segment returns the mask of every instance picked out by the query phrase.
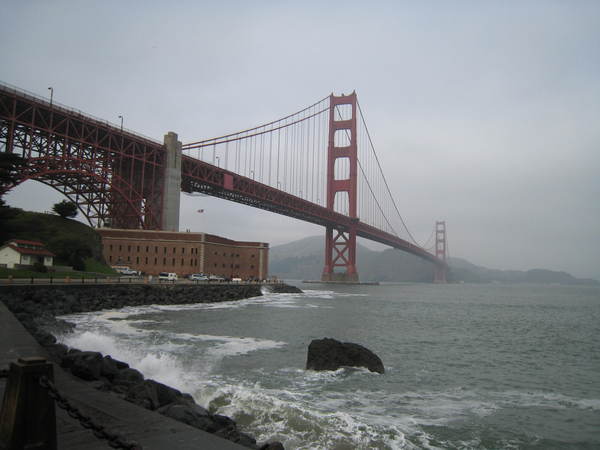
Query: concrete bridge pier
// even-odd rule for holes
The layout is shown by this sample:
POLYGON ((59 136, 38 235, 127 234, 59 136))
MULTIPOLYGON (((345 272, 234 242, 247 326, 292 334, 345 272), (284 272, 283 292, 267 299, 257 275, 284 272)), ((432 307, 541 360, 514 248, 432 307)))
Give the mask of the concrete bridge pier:
POLYGON ((442 266, 436 264, 434 268, 434 283, 443 284, 447 283, 447 267, 446 265, 442 266))
POLYGON ((166 149, 166 155, 162 202, 162 218, 161 229, 168 231, 179 231, 180 196, 181 192, 181 172, 182 144, 178 139, 178 135, 174 132, 170 131, 164 137, 164 145, 166 149))

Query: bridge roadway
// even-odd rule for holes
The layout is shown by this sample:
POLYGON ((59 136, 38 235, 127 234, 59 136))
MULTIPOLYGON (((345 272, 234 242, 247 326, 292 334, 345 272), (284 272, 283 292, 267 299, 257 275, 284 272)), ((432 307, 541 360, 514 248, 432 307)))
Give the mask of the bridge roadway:
MULTIPOLYGON (((203 449, 226 450, 240 450, 245 448, 229 441, 127 402, 113 395, 96 390, 87 383, 75 378, 54 364, 54 372, 55 384, 60 392, 85 414, 90 416, 106 427, 108 431, 120 434, 124 439, 137 441, 145 450, 191 450, 203 449)), ((10 362, 14 362, 20 357, 40 356, 48 358, 48 354, 25 329, 1 301, 0 304, 0 368, 8 368, 10 362)), ((92 432, 81 427, 79 423, 60 408, 56 407, 57 427, 57 448, 63 450, 78 449, 97 450, 110 448, 106 442, 95 437, 92 432)), ((0 379, 0 399, 4 396, 6 379, 0 379)))
POLYGON ((182 159, 182 191, 189 193, 197 192, 221 198, 295 218, 322 226, 330 226, 336 229, 348 230, 352 227, 356 227, 357 236, 387 245, 415 255, 441 267, 445 267, 446 263, 426 250, 399 237, 362 222, 358 219, 331 210, 312 202, 227 170, 212 165, 206 162, 184 155, 182 159))
MULTIPOLYGON (((77 196, 78 204, 88 203, 86 215, 89 221, 107 218, 107 204, 113 201, 113 209, 120 211, 122 222, 117 227, 128 228, 160 229, 162 213, 155 209, 160 202, 155 198, 159 193, 155 188, 163 183, 159 174, 165 170, 166 146, 141 135, 61 105, 51 104, 45 100, 11 87, 0 84, 0 148, 4 139, 7 151, 18 151, 31 160, 23 181, 30 178, 49 184, 73 199, 77 196), (144 214, 136 208, 145 202, 147 207, 144 214), (79 185, 89 186, 82 190, 77 190, 79 185)), ((431 262, 439 268, 445 268, 446 264, 442 259, 403 239, 353 218, 260 182, 186 155, 181 156, 181 190, 188 193, 199 192, 324 226, 346 231, 355 226, 358 236, 408 252, 431 262)))

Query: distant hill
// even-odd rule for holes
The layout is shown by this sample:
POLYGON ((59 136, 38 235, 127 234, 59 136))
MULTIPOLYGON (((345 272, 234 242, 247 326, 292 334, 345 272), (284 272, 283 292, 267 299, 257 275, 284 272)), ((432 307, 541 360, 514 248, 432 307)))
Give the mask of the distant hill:
MULTIPOLYGON (((433 265, 413 255, 394 249, 387 249, 383 251, 374 251, 358 244, 357 249, 357 268, 361 281, 431 282, 433 275, 433 265)), ((323 267, 324 251, 324 238, 320 236, 313 236, 286 244, 275 246, 270 249, 270 262, 269 273, 280 278, 314 280, 320 279, 323 267)), ((473 264, 466 260, 458 258, 449 258, 450 271, 449 276, 450 281, 462 281, 476 283, 503 282, 508 283, 541 283, 598 285, 598 281, 589 279, 578 279, 565 272, 559 272, 541 269, 535 269, 527 271, 506 271, 490 269, 473 264)))
POLYGON ((577 278, 566 272, 560 271, 554 271, 538 268, 525 271, 509 270, 502 270, 490 269, 472 264, 466 260, 459 258, 450 258, 449 263, 452 273, 453 279, 469 282, 494 282, 517 283, 541 283, 591 285, 596 285, 600 284, 597 280, 577 278))
MULTIPOLYGON (((427 282, 432 280, 432 266, 428 263, 413 255, 393 249, 389 249, 381 252, 371 250, 359 244, 357 248, 357 268, 361 281, 418 281, 427 282)), ((320 279, 323 267, 324 253, 324 238, 320 236, 313 236, 286 244, 272 247, 269 256, 270 264, 269 273, 282 278, 316 280, 320 279)))

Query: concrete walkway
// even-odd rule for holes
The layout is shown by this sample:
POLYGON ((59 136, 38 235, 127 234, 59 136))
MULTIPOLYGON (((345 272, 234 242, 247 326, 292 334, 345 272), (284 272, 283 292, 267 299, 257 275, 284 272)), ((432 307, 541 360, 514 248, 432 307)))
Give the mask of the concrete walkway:
MULTIPOLYGON (((124 439, 137 441, 144 449, 186 450, 191 449, 239 450, 246 448, 156 413, 137 406, 108 393, 97 391, 84 382, 74 377, 54 364, 54 372, 55 384, 60 392, 85 414, 90 416, 98 423, 106 427, 108 431, 120 434, 124 439)), ((0 301, 0 369, 8 368, 10 362, 14 362, 20 357, 40 356, 49 357, 45 351, 0 301)), ((56 406, 58 449, 106 449, 111 448, 106 441, 98 440, 92 432, 83 428, 64 411, 56 406)), ((4 394, 6 379, 0 379, 0 400, 4 394)))

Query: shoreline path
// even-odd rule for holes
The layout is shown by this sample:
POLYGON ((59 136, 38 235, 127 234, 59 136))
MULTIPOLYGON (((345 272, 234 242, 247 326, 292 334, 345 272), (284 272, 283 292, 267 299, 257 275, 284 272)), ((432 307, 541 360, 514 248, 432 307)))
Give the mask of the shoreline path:
MULTIPOLYGON (((83 413, 90 416, 97 422, 106 427, 107 431, 118 434, 126 440, 135 441, 145 450, 177 449, 182 450, 192 449, 237 450, 246 448, 152 411, 147 410, 119 398, 97 390, 63 370, 60 366, 53 363, 54 375, 54 382, 58 390, 75 406, 83 413)), ((48 353, 28 332, 2 302, 0 302, 0 369, 7 369, 11 362, 16 362, 19 357, 41 356, 50 361, 48 353)), ((110 448, 107 441, 97 439, 92 432, 84 428, 64 411, 56 406, 57 438, 57 448, 66 450, 84 448, 89 450, 110 448)), ((4 397, 7 378, 0 378, 0 399, 4 397)))

